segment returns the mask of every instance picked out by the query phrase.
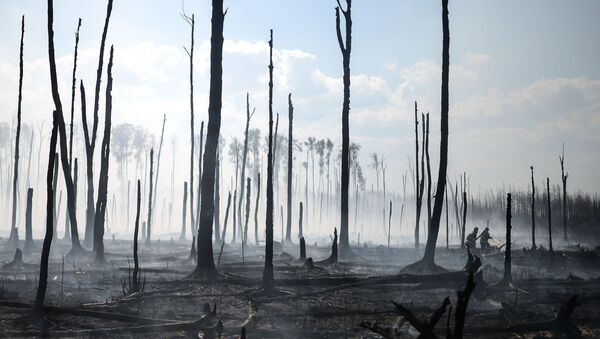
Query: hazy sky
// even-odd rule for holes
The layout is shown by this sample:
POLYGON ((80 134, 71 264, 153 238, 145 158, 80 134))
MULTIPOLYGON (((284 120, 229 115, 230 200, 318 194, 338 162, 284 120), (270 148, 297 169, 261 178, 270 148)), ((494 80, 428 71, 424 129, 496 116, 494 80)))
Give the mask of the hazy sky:
MULTIPOLYGON (((570 190, 600 191, 600 140, 600 47, 598 43, 600 2, 544 0, 466 1, 450 0, 451 61, 450 92, 450 177, 466 170, 475 190, 511 184, 525 188, 529 181, 529 165, 535 165, 538 183, 548 176, 554 184, 560 181, 559 155, 564 140, 570 190)), ((256 0, 252 1, 226 0, 223 103, 222 133, 228 139, 242 134, 245 115, 245 93, 250 92, 251 104, 258 110, 251 124, 264 130, 267 126, 268 30, 274 28, 275 62, 275 110, 282 113, 282 125, 287 125, 287 93, 294 93, 296 137, 330 137, 338 146, 341 135, 342 72, 341 57, 335 36, 334 0, 256 0)), ((441 47, 441 1, 354 0, 350 139, 363 145, 360 162, 371 179, 374 171, 367 169, 367 155, 373 151, 384 153, 388 161, 388 186, 400 191, 400 176, 407 171, 408 156, 414 159, 413 104, 417 99, 420 110, 431 112, 431 145, 433 172, 437 173, 441 47)), ((127 122, 144 125, 153 133, 159 136, 163 113, 167 114, 166 136, 178 135, 181 165, 187 165, 189 122, 189 62, 183 46, 189 46, 189 26, 181 19, 182 1, 115 0, 107 41, 115 46, 113 102, 113 124, 127 122)), ((16 111, 18 82, 18 53, 21 14, 26 15, 23 120, 27 123, 50 120, 52 107, 47 57, 46 2, 39 0, 2 0, 0 4, 0 121, 11 121, 16 111)), ((78 76, 87 86, 88 102, 92 102, 98 49, 106 8, 106 1, 55 0, 55 41, 63 107, 68 107, 74 36, 78 16, 82 20, 78 76)), ((195 107, 199 120, 207 120, 210 0, 185 1, 185 12, 196 16, 195 107)))

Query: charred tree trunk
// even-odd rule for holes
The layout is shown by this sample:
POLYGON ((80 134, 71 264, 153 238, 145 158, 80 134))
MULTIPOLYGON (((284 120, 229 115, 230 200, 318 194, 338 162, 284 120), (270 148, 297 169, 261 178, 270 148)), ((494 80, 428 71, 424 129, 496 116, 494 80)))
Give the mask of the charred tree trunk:
MULTIPOLYGON (((248 149, 248 135, 250 120, 254 112, 250 113, 249 102, 249 95, 247 92, 246 99, 246 121, 244 135, 244 140, 242 156, 242 162, 240 179, 240 194, 238 206, 237 213, 240 219, 242 215, 242 209, 244 194, 244 185, 245 171, 248 149)), ((240 235, 245 245, 247 238, 246 232, 241 233, 241 221, 240 224, 240 235)), ((248 210, 249 206, 245 209, 248 210)))
POLYGON ((464 248, 465 246, 466 223, 467 209, 467 203, 468 205, 467 198, 467 192, 463 191, 463 201, 462 205, 463 209, 462 214, 462 220, 461 224, 462 229, 461 234, 461 248, 464 248))
POLYGON ((222 94, 222 66, 223 44, 223 27, 225 15, 223 11, 223 0, 213 0, 211 34, 210 73, 209 116, 206 143, 203 159, 204 169, 202 175, 202 193, 198 234, 198 255, 197 266, 192 276, 196 278, 213 278, 217 275, 213 255, 212 238, 214 215, 215 163, 219 139, 221 120, 222 94))
POLYGON ((243 237, 243 245, 246 246, 247 244, 248 222, 249 220, 250 211, 250 207, 251 187, 251 179, 249 176, 247 179, 246 205, 245 216, 244 228, 243 237))
MULTIPOLYGON (((57 112, 53 111, 53 125, 49 148, 49 157, 46 181, 47 194, 46 215, 46 230, 41 255, 40 268, 37 291, 33 309, 33 314, 40 317, 43 313, 43 308, 47 285, 49 256, 53 235, 53 201, 54 197, 52 184, 54 173, 54 164, 56 156, 56 149, 58 129, 57 112)), ((48 19, 49 35, 52 36, 53 8, 52 0, 48 0, 48 19)))
POLYGON ((424 116, 426 116, 425 125, 426 130, 425 137, 425 146, 424 148, 426 160, 427 182, 427 229, 429 230, 431 226, 431 215, 432 211, 431 200, 431 187, 432 189, 431 171, 429 151, 429 112, 424 116))
POLYGON ((259 245, 258 228, 258 219, 259 203, 261 187, 260 172, 258 172, 257 175, 257 193, 255 207, 254 219, 255 225, 255 243, 257 247, 259 245))
POLYGON ((153 165, 154 151, 151 147, 150 154, 150 179, 149 177, 150 186, 149 190, 147 223, 146 225, 147 227, 145 243, 149 247, 151 243, 152 215, 153 190, 153 165))
POLYGON ((189 80, 190 78, 190 138, 191 136, 190 166, 189 192, 190 198, 190 222, 193 228, 195 224, 196 226, 194 212, 194 180, 194 101, 193 66, 194 44, 194 33, 195 23, 194 14, 192 14, 191 18, 184 15, 182 15, 191 28, 190 37, 191 35, 191 41, 190 50, 186 51, 189 57, 190 65, 189 80))
POLYGON ((20 134, 21 130, 21 115, 22 93, 23 71, 23 52, 24 30, 24 16, 23 14, 21 25, 21 38, 20 43, 19 66, 19 81, 17 113, 17 125, 15 141, 14 166, 13 172, 12 209, 11 229, 10 238, 11 242, 17 247, 19 238, 18 234, 18 230, 16 226, 17 210, 17 201, 19 157, 20 134))
POLYGON ((137 183, 137 199, 136 216, 134 232, 133 254, 134 262, 133 281, 132 285, 134 288, 139 286, 138 275, 139 268, 138 253, 138 242, 139 224, 140 216, 141 198, 141 194, 140 181, 138 178, 137 183))
POLYGON ((231 193, 229 190, 228 196, 227 205, 226 209, 224 222, 223 231, 221 238, 221 250, 222 252, 223 244, 225 243, 227 227, 229 214, 230 207, 231 201, 231 193))
POLYGON ((96 261, 101 263, 105 262, 103 237, 104 233, 105 214, 107 202, 108 178, 110 146, 111 127, 112 107, 112 84, 113 46, 111 46, 109 61, 107 69, 106 106, 104 133, 101 148, 101 163, 98 188, 98 196, 95 210, 94 235, 94 250, 96 254, 96 261))
MULTIPOLYGON (((198 173, 199 173, 198 177, 199 179, 197 191, 197 198, 196 215, 199 215, 200 211, 201 201, 201 192, 202 190, 201 186, 202 170, 202 156, 203 152, 204 130, 204 121, 201 121, 201 125, 199 138, 198 161, 198 173)), ((200 224, 192 226, 192 235, 194 232, 194 230, 197 230, 200 224)), ((196 222, 199 222, 199 218, 197 218, 196 222)))
POLYGON ((415 232, 414 230, 415 238, 415 249, 419 249, 420 245, 420 220, 422 201, 422 190, 421 188, 423 180, 420 176, 419 169, 419 145, 418 134, 419 136, 418 127, 418 112, 417 103, 415 100, 415 109, 414 113, 415 119, 415 155, 416 159, 415 162, 415 185, 416 205, 415 232))
POLYGON ((214 220, 214 224, 215 244, 221 243, 220 209, 220 155, 219 157, 220 152, 220 148, 218 146, 215 162, 216 160, 215 187, 214 220))
POLYGON ((563 144, 562 156, 559 157, 561 169, 562 192, 563 192, 562 206, 563 236, 565 242, 568 240, 567 235, 567 194, 566 189, 567 185, 568 173, 565 174, 564 167, 564 142, 563 144))
MULTIPOLYGON (((79 18, 78 23, 75 39, 74 59, 72 76, 71 109, 70 121, 69 130, 69 163, 72 164, 73 156, 72 158, 73 138, 73 131, 74 111, 74 107, 76 88, 76 80, 77 58, 78 54, 79 32, 81 24, 81 18, 79 18)), ((69 218, 65 218, 65 232, 64 239, 66 240, 70 238, 69 229, 69 218)), ((77 170, 74 169, 73 176, 75 176, 77 170)), ((76 186, 74 191, 77 192, 76 186)))
POLYGON ((288 99, 288 144, 287 157, 288 155, 287 164, 287 221, 286 238, 286 242, 292 243, 291 235, 292 221, 292 185, 293 163, 293 105, 291 95, 289 92, 288 99))
POLYGON ((532 245, 531 249, 534 250, 537 248, 535 238, 535 214, 536 216, 535 207, 535 191, 534 172, 533 166, 530 166, 531 172, 532 196, 531 194, 531 213, 532 241, 532 245))
POLYGON ((450 44, 448 10, 448 0, 442 0, 443 45, 442 54, 442 74, 441 97, 441 129, 440 152, 440 158, 439 167, 433 212, 429 229, 425 253, 423 259, 428 265, 434 265, 436 245, 438 235, 446 185, 448 157, 448 126, 449 104, 449 48, 450 44))
POLYGON ((548 222, 549 242, 549 250, 552 255, 553 253, 552 232, 552 219, 551 198, 550 193, 549 178, 547 178, 547 200, 548 218, 548 222))
POLYGON ((306 259, 306 248, 305 241, 304 237, 301 237, 300 240, 300 259, 306 259))
POLYGON ((187 205, 188 186, 188 182, 184 182, 184 187, 182 211, 182 226, 181 233, 179 239, 181 241, 185 241, 186 239, 186 225, 187 205))
POLYGON ((511 220, 512 216, 511 214, 512 204, 511 193, 508 193, 507 196, 506 224, 506 243, 504 261, 504 273, 502 281, 500 283, 501 286, 512 286, 512 282, 511 249, 511 237, 512 225, 511 220))
POLYGON ((28 188, 27 196, 26 211, 25 237, 26 235, 24 249, 26 252, 34 249, 35 247, 32 236, 32 206, 33 192, 33 188, 28 188))
MULTIPOLYGON (((67 190, 67 197, 68 209, 71 226, 71 234, 72 248, 69 254, 74 255, 83 250, 79 241, 75 205, 75 192, 70 163, 68 157, 67 138, 62 106, 58 90, 58 83, 56 71, 54 45, 53 36, 54 36, 52 24, 49 19, 48 28, 48 49, 50 68, 50 74, 52 85, 52 95, 55 107, 59 132, 60 151, 60 158, 67 190)), ((53 5, 49 1, 49 7, 53 5)), ((51 9, 49 8, 49 17, 51 9)))
POLYGON ((273 191, 273 112, 272 108, 273 98, 273 32, 271 28, 269 44, 270 50, 269 54, 270 60, 269 67, 269 81, 268 85, 269 89, 269 126, 268 145, 267 166, 266 219, 265 263, 263 273, 263 277, 262 284, 265 291, 273 290, 275 285, 273 267, 273 227, 274 221, 273 216, 274 212, 273 191))
POLYGON ((448 190, 445 190, 445 208, 446 226, 446 249, 449 249, 449 222, 448 203, 448 190))
POLYGON ((352 256, 352 253, 349 242, 349 223, 348 218, 349 208, 349 174, 350 166, 349 145, 350 143, 349 130, 350 92, 350 59, 352 42, 351 27, 352 29, 351 6, 351 0, 346 0, 346 10, 342 9, 339 2, 336 8, 336 31, 338 43, 343 57, 343 81, 344 89, 342 115, 342 145, 341 174, 341 211, 340 234, 340 250, 342 258, 352 256), (340 22, 340 10, 345 17, 345 44, 342 36, 340 22))
POLYGON ((155 179, 154 180, 154 188, 152 203, 152 209, 155 213, 156 209, 156 202, 158 194, 157 195, 158 187, 158 183, 160 168, 160 162, 164 137, 164 131, 166 120, 166 115, 167 114, 163 115, 163 121, 159 146, 157 162, 155 179))
POLYGON ((299 230, 298 237, 301 239, 303 239, 303 229, 302 225, 303 221, 303 202, 300 202, 299 211, 299 230))
POLYGON ((392 208, 392 202, 390 199, 389 210, 388 224, 388 228, 387 245, 389 249, 390 247, 391 229, 392 208))
POLYGON ((105 43, 113 2, 112 0, 108 0, 106 16, 100 46, 98 66, 96 76, 92 129, 91 136, 88 130, 85 103, 85 94, 83 82, 80 82, 80 86, 82 106, 82 123, 83 127, 86 153, 87 173, 87 198, 86 221, 86 227, 84 243, 88 246, 95 245, 95 223, 96 223, 94 202, 93 159, 95 149, 98 124, 98 116, 100 92, 100 86, 103 67, 103 63, 105 43))

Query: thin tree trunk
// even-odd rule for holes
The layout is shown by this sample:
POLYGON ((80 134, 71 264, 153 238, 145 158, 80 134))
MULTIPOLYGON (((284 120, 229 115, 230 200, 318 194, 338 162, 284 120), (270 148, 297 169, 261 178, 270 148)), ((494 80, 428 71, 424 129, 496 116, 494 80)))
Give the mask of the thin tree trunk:
POLYGON ((258 172, 257 175, 257 193, 255 207, 254 219, 255 225, 255 243, 257 247, 259 245, 258 228, 258 219, 259 203, 261 188, 260 172, 258 172))
POLYGON ((191 140, 190 163, 190 181, 189 179, 190 187, 189 185, 190 193, 190 220, 192 227, 192 236, 193 234, 193 227, 197 224, 195 223, 194 208, 194 161, 194 100, 193 96, 194 92, 193 75, 193 66, 194 44, 194 29, 195 25, 194 14, 192 14, 191 18, 183 16, 190 25, 191 27, 191 44, 189 52, 188 52, 190 64, 190 70, 189 74, 190 84, 190 132, 191 140))
POLYGON ((221 243, 220 224, 220 147, 218 147, 215 161, 216 161, 215 185, 215 202, 214 207, 215 205, 214 218, 214 224, 215 244, 221 243))
POLYGON ((512 278, 511 255, 511 232, 512 228, 511 219, 512 218, 511 211, 512 208, 511 193, 507 193, 507 198, 506 224, 506 244, 504 260, 504 273, 503 278, 500 284, 507 286, 510 286, 512 283, 512 278))
POLYGON ((149 192, 147 218, 147 227, 145 243, 148 246, 150 246, 151 242, 152 216, 153 206, 153 194, 154 190, 153 189, 153 165, 154 151, 151 147, 150 154, 150 176, 149 181, 150 185, 149 192))
POLYGON ((35 247, 32 236, 32 206, 33 192, 33 188, 28 188, 27 194, 26 213, 26 227, 25 231, 26 235, 25 244, 24 250, 27 252, 32 251, 35 247))
POLYGON ((213 256, 212 238, 214 215, 214 200, 216 157, 219 139, 221 120, 222 96, 222 66, 223 44, 223 26, 225 14, 223 10, 223 0, 213 0, 211 35, 210 73, 209 116, 205 149, 203 157, 202 192, 199 227, 197 236, 198 242, 198 258, 196 270, 192 275, 196 278, 212 278, 216 276, 216 269, 213 256))
POLYGON ((184 187, 182 211, 182 224, 181 233, 179 239, 181 241, 185 241, 186 239, 186 227, 187 205, 188 185, 187 181, 185 182, 184 183, 184 187))
POLYGON ((417 103, 415 100, 415 109, 414 113, 415 117, 415 154, 416 158, 415 163, 415 187, 416 203, 415 232, 414 230, 415 238, 415 249, 419 249, 419 245, 420 241, 419 236, 419 229, 421 209, 421 203, 420 182, 421 182, 419 170, 419 159, 418 122, 418 112, 417 103))
POLYGON ((275 285, 274 281, 273 262, 273 226, 274 222, 273 217, 274 210, 273 201, 273 111, 272 109, 273 97, 273 32, 271 28, 269 44, 270 50, 269 54, 270 58, 269 69, 269 127, 268 144, 267 167, 267 186, 266 217, 266 231, 265 254, 265 260, 262 283, 264 290, 273 290, 275 285))
POLYGON ((461 234, 461 248, 464 248, 465 246, 466 225, 467 207, 468 202, 467 201, 467 194, 464 190, 463 193, 463 201, 462 205, 463 209, 462 214, 462 220, 461 224, 462 229, 461 234))
POLYGON ((19 60, 19 87, 17 113, 17 125, 15 141, 14 166, 13 174, 12 207, 11 232, 10 237, 11 242, 16 246, 18 245, 19 236, 18 235, 18 230, 16 226, 17 210, 18 171, 19 159, 19 150, 21 126, 21 115, 22 93, 23 71, 23 51, 24 29, 24 16, 23 14, 21 25, 21 36, 19 60))
POLYGON ((548 218, 548 222, 549 242, 549 250, 552 255, 553 253, 552 232, 552 218, 551 199, 549 182, 549 178, 547 178, 547 198, 548 218))
POLYGON ((429 230, 431 223, 431 212, 432 214, 431 197, 432 193, 431 191, 432 187, 431 172, 430 160, 429 151, 429 112, 426 115, 426 121, 425 126, 426 130, 425 137, 425 149, 424 147, 426 158, 427 182, 427 229, 429 230))
POLYGON ((113 0, 108 0, 106 16, 101 41, 99 55, 98 66, 96 76, 93 115, 92 132, 90 136, 88 129, 85 105, 85 94, 83 82, 80 82, 80 86, 82 105, 82 117, 86 152, 87 174, 87 199, 86 222, 85 243, 89 246, 94 244, 94 249, 96 243, 94 240, 96 219, 95 215, 94 198, 93 167, 93 158, 95 149, 98 124, 98 116, 100 92, 100 87, 103 65, 104 51, 107 32, 112 8, 113 0))
MULTIPOLYGON (((53 235, 53 216, 54 196, 52 187, 52 183, 54 175, 54 166, 56 155, 56 149, 58 129, 57 112, 53 111, 53 125, 49 148, 49 157, 46 181, 47 196, 46 213, 46 230, 41 255, 40 268, 37 291, 33 309, 33 314, 39 317, 43 317, 43 309, 47 285, 48 271, 48 264, 53 235)), ((48 0, 48 26, 51 32, 53 17, 52 0, 48 0)))
POLYGON ((293 105, 291 95, 289 92, 288 97, 288 144, 287 175, 287 223, 286 238, 286 242, 292 243, 291 237, 292 219, 292 186, 293 164, 293 105))
POLYGON ((70 123, 69 140, 69 163, 72 163, 73 139, 73 131, 74 111, 74 107, 76 88, 76 79, 77 59, 78 53, 79 33, 82 19, 79 17, 75 39, 74 59, 72 76, 71 109, 70 123))
POLYGON ((139 266, 138 255, 138 237, 140 216, 141 198, 141 186, 139 178, 137 181, 137 197, 136 218, 135 222, 133 252, 134 262, 133 281, 132 285, 135 289, 139 286, 138 277, 139 266))
MULTIPOLYGON (((197 198, 196 215, 199 215, 200 211, 201 199, 201 193, 202 187, 201 189, 202 167, 202 159, 204 135, 204 121, 201 121, 201 125, 199 138, 198 161, 198 173, 199 171, 198 177, 199 179, 197 193, 197 198)), ((199 225, 194 225, 194 229, 198 229, 199 225)), ((196 222, 199 222, 199 218, 197 218, 196 222)))
POLYGON ((152 204, 152 208, 155 213, 156 210, 156 202, 158 194, 157 195, 158 185, 158 181, 160 169, 160 162, 162 150, 163 141, 164 137, 164 131, 166 120, 166 115, 167 114, 163 115, 163 121, 159 146, 158 156, 157 160, 156 173, 154 181, 154 188, 152 204))
POLYGON ((230 207, 231 201, 231 193, 229 190, 228 196, 227 205, 226 209, 224 222, 223 231, 221 238, 221 245, 222 247, 224 243, 226 238, 226 234, 228 221, 230 207))
POLYGON ((94 234, 94 250, 96 254, 96 262, 105 262, 103 237, 104 235, 105 213, 106 209, 108 188, 108 178, 111 128, 112 106, 112 84, 113 46, 111 46, 109 61, 107 69, 106 106, 104 133, 101 149, 101 165, 99 177, 98 194, 95 211, 94 234))
POLYGON ((531 215, 532 225, 531 223, 532 231, 532 248, 530 248, 534 250, 537 248, 535 238, 535 214, 536 216, 535 209, 535 190, 534 173, 533 166, 530 166, 531 172, 532 193, 531 200, 531 215))
POLYGON ((300 202, 299 211, 299 230, 298 237, 301 239, 303 239, 303 229, 302 225, 303 219, 303 202, 300 202))
POLYGON ((342 257, 348 257, 353 255, 349 243, 349 224, 348 220, 349 206, 349 172, 350 168, 349 157, 349 147, 350 143, 349 130, 350 94, 350 58, 352 42, 351 30, 352 26, 351 9, 351 0, 346 0, 346 10, 336 6, 336 31, 338 43, 343 57, 343 75, 344 95, 342 113, 342 145, 341 174, 341 203, 340 242, 340 253, 342 257), (342 36, 340 25, 340 10, 345 17, 345 44, 342 36))
MULTIPOLYGON (((240 182, 240 194, 238 206, 237 213, 241 220, 242 213, 242 209, 244 194, 244 185, 245 171, 248 149, 248 134, 251 116, 253 115, 254 111, 250 114, 249 101, 249 95, 250 94, 246 93, 246 120, 244 136, 244 140, 242 156, 242 165, 241 169, 240 182)), ((244 240, 242 241, 246 242, 247 237, 246 233, 242 234, 241 230, 240 228, 240 235, 244 240)), ((239 227, 241 228, 241 222, 239 227)))
POLYGON ((567 194, 566 190, 567 184, 568 174, 569 173, 565 174, 564 169, 564 142, 563 145, 562 156, 559 157, 561 168, 562 189, 563 191, 562 208, 563 230, 563 237, 565 242, 568 240, 567 235, 567 194))
POLYGON ((251 179, 249 176, 247 179, 246 205, 245 216, 244 228, 243 239, 243 245, 246 246, 247 244, 247 240, 248 224, 250 212, 250 207, 251 187, 251 179))
POLYGON ((388 227, 388 232, 387 242, 388 248, 390 247, 391 229, 392 208, 392 202, 390 199, 389 210, 388 227))

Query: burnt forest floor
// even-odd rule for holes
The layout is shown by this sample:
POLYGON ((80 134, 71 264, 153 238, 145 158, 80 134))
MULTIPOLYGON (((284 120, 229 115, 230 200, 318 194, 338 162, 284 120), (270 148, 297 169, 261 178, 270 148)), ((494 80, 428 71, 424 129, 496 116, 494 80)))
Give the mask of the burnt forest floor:
MULTIPOLYGON (((219 267, 219 279, 210 282, 189 280, 187 276, 196 266, 190 258, 190 242, 160 241, 148 246, 140 244, 139 255, 145 287, 142 292, 124 295, 122 282, 128 282, 129 266, 133 266, 131 241, 105 241, 107 264, 96 265, 92 253, 63 258, 70 248, 70 243, 57 240, 52 247, 46 302, 46 323, 32 322, 30 315, 38 281, 41 242, 36 242, 37 250, 23 254, 23 265, 5 265, 13 260, 14 252, 4 239, 0 242, 0 337, 37 337, 43 335, 54 337, 208 337, 215 336, 222 322, 222 337, 238 338, 244 325, 248 338, 376 338, 380 336, 357 325, 364 321, 389 329, 399 337, 415 337, 419 334, 396 310, 392 300, 408 308, 419 318, 428 318, 449 295, 452 306, 456 304, 456 291, 463 288, 465 281, 446 280, 438 276, 398 275, 403 267, 417 260, 420 254, 411 248, 353 247, 354 258, 332 264, 318 263, 330 255, 331 247, 307 245, 307 256, 314 258, 314 267, 308 267, 298 257, 298 246, 276 243, 274 258, 275 276, 278 293, 266 294, 261 291, 264 247, 248 246, 242 259, 240 245, 225 244, 219 267), (205 303, 212 309, 216 304, 216 313, 206 315, 205 303)), ((509 326, 534 323, 554 319, 561 305, 576 293, 580 304, 570 318, 586 337, 600 337, 600 254, 598 250, 571 249, 551 256, 545 251, 528 252, 513 249, 513 287, 501 288, 492 286, 502 278, 503 253, 482 257, 483 281, 479 281, 468 304, 464 337, 477 338, 522 338, 561 337, 555 332, 502 332, 509 326)), ((450 271, 460 271, 467 260, 465 250, 438 248, 436 263, 450 271)), ((434 330, 441 337, 445 335, 447 318, 445 314, 434 330)), ((221 246, 215 245, 215 263, 221 246)), ((454 314, 449 320, 452 328, 454 314)))

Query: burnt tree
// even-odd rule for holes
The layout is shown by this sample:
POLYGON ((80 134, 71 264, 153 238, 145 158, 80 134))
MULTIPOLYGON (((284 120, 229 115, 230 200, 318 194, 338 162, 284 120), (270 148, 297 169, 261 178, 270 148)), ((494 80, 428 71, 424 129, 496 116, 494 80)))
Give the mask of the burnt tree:
POLYGON ((552 232, 552 217, 551 200, 549 178, 547 178, 547 203, 548 223, 549 244, 549 250, 551 254, 553 253, 552 232))
POLYGON ((273 212, 273 152, 273 112, 272 108, 273 100, 273 32, 271 28, 270 32, 269 49, 269 58, 270 62, 268 67, 269 71, 269 118, 268 122, 269 126, 268 144, 267 167, 266 217, 265 261, 264 265, 262 285, 265 291, 273 290, 275 287, 273 267, 273 212))
POLYGON ((343 84, 344 88, 343 93, 342 122, 342 143, 341 166, 341 211, 340 234, 340 257, 347 257, 352 256, 352 253, 349 242, 349 222, 348 218, 349 208, 349 179, 350 163, 349 146, 350 142, 349 131, 350 91, 350 59, 352 43, 352 35, 351 0, 346 0, 346 10, 344 10, 338 0, 338 6, 335 10, 336 18, 336 31, 338 43, 342 54, 343 62, 343 84), (345 18, 345 44, 342 35, 340 24, 340 10, 345 18))
POLYGON ((10 238, 11 241, 16 247, 18 244, 19 237, 18 232, 16 225, 17 211, 17 200, 18 180, 19 150, 21 126, 22 86, 23 78, 23 51, 24 29, 24 16, 23 14, 21 24, 21 38, 20 43, 19 66, 19 86, 18 93, 17 116, 17 125, 15 141, 14 166, 13 174, 12 207, 11 229, 10 238))
POLYGON ((154 150, 155 149, 151 148, 150 153, 150 173, 149 182, 150 184, 148 202, 148 211, 146 227, 147 226, 145 243, 148 247, 151 243, 151 230, 152 226, 153 194, 154 190, 153 189, 153 178, 154 160, 153 162, 154 156, 154 150))
POLYGON ((221 120, 222 94, 222 66, 223 44, 223 27, 225 15, 223 8, 223 0, 212 0, 212 7, 210 70, 210 81, 207 135, 203 159, 204 169, 202 175, 202 194, 199 219, 199 225, 197 237, 198 253, 197 267, 191 275, 195 278, 213 278, 217 274, 213 256, 212 236, 214 216, 215 162, 219 139, 221 120))
POLYGON ((299 239, 303 239, 303 229, 302 225, 303 221, 303 202, 300 202, 299 209, 299 222, 298 235, 299 239))
POLYGON ((181 14, 182 18, 190 25, 191 29, 190 34, 191 42, 189 51, 184 47, 189 57, 190 67, 189 77, 190 83, 190 134, 191 140, 190 147, 191 145, 190 156, 190 184, 189 188, 190 192, 190 221, 193 228, 195 226, 194 207, 194 192, 193 194, 194 186, 194 138, 194 101, 193 96, 194 92, 193 77, 193 66, 194 44, 194 33, 195 23, 194 14, 190 17, 184 14, 181 14))
POLYGON ((440 158, 435 199, 433 211, 430 224, 424 256, 421 261, 426 271, 437 271, 442 268, 434 264, 436 245, 438 236, 446 183, 448 156, 448 130, 449 96, 449 46, 450 42, 449 31, 448 8, 448 0, 442 0, 443 47, 442 52, 442 74, 441 97, 441 128, 440 151, 440 158))
POLYGON ((185 182, 184 183, 184 187, 182 211, 182 226, 181 233, 179 238, 180 242, 186 240, 186 225, 187 205, 188 185, 187 181, 185 182))
POLYGON ((559 158, 561 169, 562 194, 563 195, 562 204, 562 211, 563 231, 563 235, 564 241, 567 241, 567 194, 566 189, 567 185, 568 173, 565 174, 564 167, 564 142, 563 145, 562 154, 559 158))
POLYGON ((141 201, 141 196, 140 181, 138 178, 137 183, 137 198, 135 226, 134 231, 133 248, 134 268, 132 282, 132 286, 137 292, 139 289, 139 274, 138 245, 138 241, 140 213, 141 201))
POLYGON ((248 224, 250 212, 251 184, 251 179, 249 176, 247 179, 247 183, 246 202, 244 226, 243 237, 243 246, 247 245, 248 224))
MULTIPOLYGON (((53 125, 49 148, 49 157, 46 181, 47 196, 46 213, 46 228, 41 255, 40 267, 37 291, 33 309, 34 316, 42 316, 47 285, 48 271, 48 264, 53 235, 53 213, 54 197, 52 185, 54 173, 54 164, 56 156, 56 149, 58 129, 57 112, 53 111, 53 125)), ((48 0, 48 18, 49 36, 53 35, 52 29, 53 13, 53 0, 48 0)))
POLYGON ((32 206, 33 192, 33 188, 28 188, 27 194, 26 207, 26 212, 25 235, 25 240, 24 251, 26 252, 35 249, 35 247, 32 236, 32 206))
POLYGON ((532 245, 531 249, 534 250, 537 248, 535 238, 535 214, 536 216, 535 207, 535 196, 536 192, 535 192, 534 171, 533 166, 530 166, 531 172, 531 183, 532 187, 531 202, 531 229, 532 241, 532 245))
POLYGON ((292 185, 293 163, 293 110, 292 95, 290 92, 288 95, 288 139, 287 162, 287 217, 286 242, 292 243, 291 237, 292 219, 292 185))
MULTIPOLYGON (((242 209, 244 194, 244 184, 245 172, 248 150, 248 133, 250 124, 250 120, 256 110, 254 108, 251 114, 250 110, 249 99, 249 95, 250 94, 246 93, 246 121, 244 135, 244 140, 242 156, 242 165, 241 169, 240 182, 240 193, 238 205, 237 214, 240 220, 242 219, 242 209)), ((241 228, 242 223, 240 221, 240 237, 242 238, 242 242, 245 243, 247 239, 246 231, 242 233, 241 228)), ((247 220, 246 222, 246 228, 247 226, 247 220)))
POLYGON ((512 208, 512 200, 511 193, 508 193, 507 196, 506 219, 506 243, 504 259, 504 271, 503 278, 499 284, 500 286, 511 287, 512 285, 512 269, 511 262, 512 264, 511 255, 511 241, 512 221, 511 223, 512 216, 511 212, 512 208))
POLYGON ((87 170, 87 196, 86 219, 86 226, 84 240, 86 246, 91 246, 94 242, 95 217, 94 194, 93 167, 94 169, 93 159, 96 143, 98 124, 98 116, 100 92, 100 86, 103 66, 105 42, 112 9, 113 0, 108 0, 107 9, 100 47, 98 65, 96 76, 93 113, 92 129, 91 134, 89 132, 85 107, 85 93, 83 83, 81 80, 80 85, 82 108, 82 127, 83 125, 87 170))
POLYGON ((255 231, 255 243, 258 247, 259 242, 258 231, 258 219, 259 203, 261 187, 260 172, 258 172, 257 175, 257 193, 255 207, 254 215, 255 231))
POLYGON ((107 69, 106 103, 105 106, 105 122, 103 140, 102 140, 100 157, 101 163, 100 168, 98 190, 98 195, 95 209, 94 232, 94 249, 96 256, 96 261, 101 263, 105 262, 103 237, 104 233, 105 214, 107 202, 109 161, 110 147, 112 107, 112 85, 113 47, 111 45, 109 61, 107 69))
POLYGON ((215 243, 221 243, 220 224, 220 148, 218 145, 216 157, 215 162, 216 160, 215 189, 214 226, 215 243))

